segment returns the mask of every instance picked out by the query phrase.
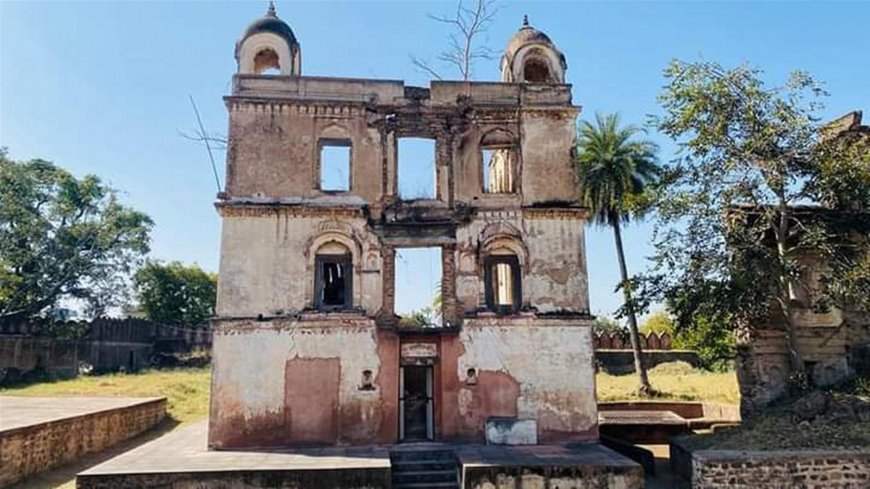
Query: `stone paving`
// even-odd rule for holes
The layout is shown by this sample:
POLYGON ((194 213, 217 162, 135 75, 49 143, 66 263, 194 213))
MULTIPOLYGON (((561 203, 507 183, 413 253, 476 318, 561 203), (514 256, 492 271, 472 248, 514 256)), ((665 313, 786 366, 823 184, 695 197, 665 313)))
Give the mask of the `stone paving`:
POLYGON ((384 447, 337 447, 302 449, 290 451, 209 451, 206 446, 208 422, 202 421, 179 429, 162 437, 79 474, 79 476, 132 473, 206 472, 252 470, 262 471, 277 470, 283 471, 301 469, 318 470, 342 468, 347 469, 383 468, 390 469, 389 451, 384 447))
POLYGON ((455 450, 463 466, 535 467, 584 466, 637 467, 636 463, 612 450, 598 444, 567 444, 565 445, 539 445, 517 446, 489 445, 458 445, 455 450))
POLYGON ((0 432, 69 418, 151 402, 160 398, 88 397, 28 397, 0 396, 0 432))
MULTIPOLYGON (((419 449, 427 446, 418 444, 389 446, 316 448, 257 451, 209 451, 206 446, 207 434, 207 420, 177 430, 79 474, 79 487, 156 487, 161 484, 176 483, 183 487, 191 481, 226 482, 241 477, 258 477, 250 475, 272 473, 279 478, 286 474, 311 474, 328 472, 381 474, 390 477, 390 449, 419 449)), ((432 443, 429 447, 441 447, 453 449, 464 467, 554 467, 595 468, 607 470, 624 470, 640 467, 632 461, 607 448, 597 444, 514 446, 443 444, 432 443)))

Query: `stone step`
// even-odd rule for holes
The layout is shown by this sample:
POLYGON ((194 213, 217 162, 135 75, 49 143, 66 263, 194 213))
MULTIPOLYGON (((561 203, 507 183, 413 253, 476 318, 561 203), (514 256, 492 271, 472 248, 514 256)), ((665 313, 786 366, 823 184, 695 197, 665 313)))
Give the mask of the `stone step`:
POLYGON ((390 457, 391 461, 415 461, 434 460, 455 461, 455 454, 452 450, 437 449, 433 450, 399 450, 390 452, 390 457))
POLYGON ((455 470, 456 465, 456 461, 452 459, 450 460, 391 460, 392 472, 418 471, 447 470, 455 470))
POLYGON ((458 483, 454 481, 454 482, 434 482, 412 483, 394 484, 391 486, 395 489, 459 489, 458 483))
POLYGON ((393 484, 416 483, 421 483, 448 482, 456 483, 457 479, 457 474, 454 468, 449 470, 412 471, 397 472, 393 472, 393 484))

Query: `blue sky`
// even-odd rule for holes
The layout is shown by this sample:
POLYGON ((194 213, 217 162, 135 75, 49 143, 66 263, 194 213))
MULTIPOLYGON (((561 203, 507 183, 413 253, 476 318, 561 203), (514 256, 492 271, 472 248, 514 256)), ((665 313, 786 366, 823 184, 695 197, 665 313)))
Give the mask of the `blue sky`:
MULTIPOLYGON (((207 129, 225 133, 226 113, 221 97, 229 92, 234 67, 233 44, 248 23, 265 12, 266 1, 238 2, 15 2, 0 0, 0 146, 7 146, 13 158, 41 157, 52 160, 79 175, 93 172, 124 192, 124 201, 154 217, 153 257, 193 262, 216 271, 220 225, 212 204, 216 191, 205 150, 178 135, 196 127, 187 95, 195 97, 207 129)), ((663 83, 661 71, 671 58, 715 60, 729 66, 747 61, 765 70, 770 83, 782 82, 790 70, 806 69, 825 82, 831 94, 824 115, 834 117, 854 109, 870 109, 870 3, 740 2, 505 2, 488 35, 488 44, 499 52, 527 13, 532 25, 547 33, 566 55, 575 102, 583 107, 582 117, 590 117, 597 111, 619 111, 626 122, 641 123, 657 110, 656 97, 663 83)), ((278 14, 292 26, 302 46, 302 71, 308 75, 405 79, 407 84, 426 86, 428 77, 412 68, 409 54, 433 58, 444 44, 444 28, 426 18, 426 13, 450 12, 453 2, 277 2, 278 14)), ((593 228, 586 234, 592 312, 608 314, 620 304, 613 291, 618 275, 610 230, 593 228)), ((641 271, 650 252, 650 225, 637 223, 624 232, 631 271, 641 271)), ((476 79, 497 80, 498 59, 476 65, 476 79)), ((649 136, 661 145, 663 159, 670 159, 674 146, 654 133, 649 136)), ((223 155, 219 155, 220 174, 223 179, 223 155)))

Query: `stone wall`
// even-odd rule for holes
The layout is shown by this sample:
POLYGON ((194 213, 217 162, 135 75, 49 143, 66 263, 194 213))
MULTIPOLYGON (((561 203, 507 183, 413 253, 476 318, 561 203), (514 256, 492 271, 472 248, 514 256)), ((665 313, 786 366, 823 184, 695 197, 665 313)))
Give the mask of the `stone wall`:
POLYGON ((640 489, 644 487, 644 476, 642 467, 638 464, 636 467, 624 468, 586 466, 541 468, 537 467, 464 467, 464 489, 640 489))
POLYGON ((110 372, 119 370, 136 371, 151 365, 152 355, 157 352, 182 352, 197 349, 211 349, 211 331, 206 328, 181 328, 138 319, 99 319, 89 322, 67 322, 49 326, 79 332, 78 339, 65 339, 52 336, 48 326, 37 322, 0 325, 0 386, 47 379, 70 378, 78 375, 80 366, 87 365, 96 372, 110 372))
POLYGON ((166 415, 166 398, 150 400, 131 406, 89 413, 84 415, 0 431, 0 487, 4 487, 28 476, 75 460, 84 455, 97 452, 117 443, 133 437, 150 429, 162 421, 166 415))
MULTIPOLYGON (((870 342, 870 314, 854 314, 844 323, 839 313, 834 318, 807 312, 796 328, 796 345, 804 364, 809 382, 813 385, 823 387, 837 384, 855 375, 865 367, 860 353, 866 351, 870 342)), ((741 391, 741 404, 744 414, 752 413, 787 393, 789 372, 788 344, 785 329, 776 325, 767 325, 752 332, 751 337, 738 346, 736 369, 741 391)))
POLYGON ((437 359, 433 370, 435 396, 434 419, 436 439, 484 443, 485 420, 492 417, 535 420, 539 442, 589 441, 597 438, 597 410, 595 401, 591 320, 525 317, 468 319, 459 333, 440 335, 402 335, 377 327, 375 321, 359 313, 307 313, 290 319, 215 321, 209 446, 219 449, 272 446, 389 444, 398 442, 400 345, 426 345, 437 359), (364 386, 364 372, 369 372, 373 385, 364 386), (468 380, 469 370, 476 372, 474 382, 468 380))
MULTIPOLYGON (((631 349, 596 349, 595 354, 597 368, 611 375, 622 375, 634 372, 634 355, 631 349)), ((685 362, 695 367, 699 367, 700 360, 696 351, 690 350, 642 350, 644 364, 648 369, 664 363, 675 362, 685 362)))
POLYGON ((776 489, 786 487, 799 487, 809 489, 834 488, 870 488, 870 451, 752 451, 712 450, 689 451, 677 442, 671 441, 671 465, 683 487, 714 489, 776 489))
POLYGON ((313 314, 304 318, 263 321, 222 321, 215 324, 215 344, 213 352, 209 446, 217 449, 270 446, 393 443, 397 440, 398 416, 398 342, 378 331, 373 320, 357 314, 313 314), (363 387, 363 374, 368 370, 375 384, 372 388, 363 387))

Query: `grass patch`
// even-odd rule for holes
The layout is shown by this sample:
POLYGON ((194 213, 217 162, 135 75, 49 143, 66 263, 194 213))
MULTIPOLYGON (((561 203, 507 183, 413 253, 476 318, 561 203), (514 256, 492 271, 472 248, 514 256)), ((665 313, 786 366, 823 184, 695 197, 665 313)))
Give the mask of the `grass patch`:
MULTIPOLYGON (((648 370, 649 379, 653 388, 659 392, 659 399, 713 402, 717 403, 738 404, 740 400, 738 383, 734 372, 712 372, 696 369, 684 362, 668 362, 648 370)), ((599 401, 612 401, 641 399, 638 393, 638 380, 634 373, 623 375, 612 375, 601 372, 596 375, 597 385, 597 397, 599 401)))
POLYGON ((168 401, 168 413, 171 418, 183 423, 204 419, 208 413, 210 378, 210 367, 164 370, 146 370, 139 373, 121 373, 93 376, 83 376, 73 379, 0 389, 0 395, 38 397, 73 396, 116 396, 139 397, 166 396, 168 401))
MULTIPOLYGON (((685 438, 682 443, 689 448, 697 450, 711 449, 722 450, 816 450, 820 449, 843 450, 867 450, 870 446, 870 419, 844 419, 837 421, 822 419, 798 422, 792 418, 798 398, 790 398, 782 401, 744 422, 741 426, 724 429, 685 438)), ((842 403, 847 397, 866 406, 870 405, 870 379, 863 379, 843 388, 835 389, 830 392, 831 403, 842 403)))

